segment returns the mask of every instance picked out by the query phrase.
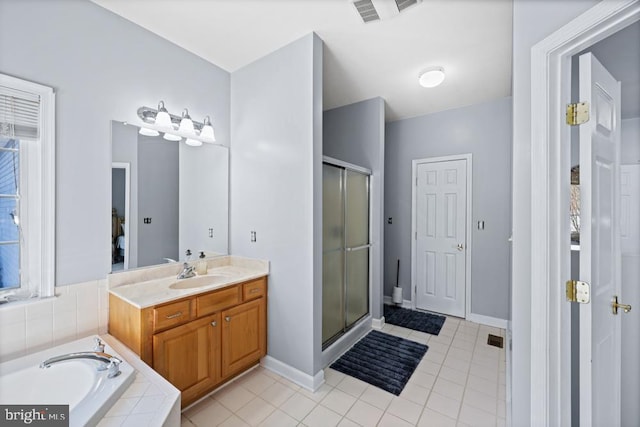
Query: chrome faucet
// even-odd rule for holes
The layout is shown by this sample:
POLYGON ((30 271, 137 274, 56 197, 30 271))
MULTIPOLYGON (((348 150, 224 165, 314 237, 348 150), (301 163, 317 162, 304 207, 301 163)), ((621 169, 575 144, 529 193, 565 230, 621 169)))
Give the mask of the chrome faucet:
POLYGON ((113 378, 117 376, 121 373, 119 366, 122 360, 103 352, 93 351, 91 352, 80 352, 70 353, 58 356, 52 357, 44 361, 40 365, 40 369, 48 368, 55 363, 77 359, 86 359, 99 361, 103 363, 97 368, 100 371, 108 370, 108 378, 113 378))
POLYGON ((186 262, 183 265, 183 270, 178 274, 177 279, 184 279, 194 277, 196 276, 195 267, 190 265, 186 262))
POLYGON ((192 252, 188 248, 185 253, 186 255, 186 259, 183 265, 183 270, 178 274, 177 279, 185 279, 189 278, 194 277, 196 276, 195 267, 190 265, 189 262, 191 258, 192 252))

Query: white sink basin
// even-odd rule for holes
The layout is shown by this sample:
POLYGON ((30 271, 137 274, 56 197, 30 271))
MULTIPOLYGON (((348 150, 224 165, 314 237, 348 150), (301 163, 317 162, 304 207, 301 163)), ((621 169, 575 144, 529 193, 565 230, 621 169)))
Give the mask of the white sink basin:
POLYGON ((197 276, 192 278, 186 279, 182 279, 178 280, 170 285, 169 288, 174 289, 189 289, 207 286, 210 285, 219 284, 230 281, 233 276, 228 274, 210 274, 203 276, 197 276))

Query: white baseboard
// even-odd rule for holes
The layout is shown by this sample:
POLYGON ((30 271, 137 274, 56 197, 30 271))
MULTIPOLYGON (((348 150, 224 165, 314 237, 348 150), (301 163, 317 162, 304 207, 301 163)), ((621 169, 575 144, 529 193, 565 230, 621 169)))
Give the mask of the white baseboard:
POLYGON ((312 376, 301 371, 268 355, 260 361, 261 366, 281 376, 310 391, 315 392, 324 382, 324 372, 322 369, 313 376, 312 376))
POLYGON ((384 327, 385 323, 385 319, 384 316, 380 316, 382 317, 379 319, 372 318, 371 325, 372 328, 375 329, 380 330, 384 327))
MULTIPOLYGON (((412 305, 411 300, 403 300, 401 307, 404 308, 408 309, 412 309, 412 305)), ((392 296, 384 296, 383 299, 383 303, 389 305, 395 305, 392 300, 392 296)))
POLYGON ((467 316, 466 320, 476 323, 482 324, 488 326, 504 329, 506 329, 508 325, 508 320, 487 316, 482 315, 473 313, 471 313, 467 316))

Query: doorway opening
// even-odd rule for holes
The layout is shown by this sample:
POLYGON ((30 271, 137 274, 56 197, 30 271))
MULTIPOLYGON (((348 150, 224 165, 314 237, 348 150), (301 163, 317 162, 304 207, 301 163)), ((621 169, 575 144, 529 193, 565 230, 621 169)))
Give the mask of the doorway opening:
POLYGON ((130 163, 112 162, 112 216, 111 239, 111 271, 125 270, 129 268, 129 243, 130 203, 130 163))
MULTIPOLYGON (((531 378, 536 380, 531 382, 531 425, 571 425, 571 305, 565 300, 564 283, 571 275, 570 250, 569 187, 571 163, 571 131, 565 122, 565 106, 571 99, 571 57, 640 20, 640 4, 636 1, 622 2, 601 2, 533 47, 531 64, 532 86, 531 124, 532 192, 531 198, 532 216, 531 262, 531 318, 537 320, 531 323, 531 378)), ((588 425, 598 418, 591 407, 580 406, 580 425, 588 425)), ((606 115, 596 113, 590 125, 608 125, 602 121, 606 115)), ((580 390, 591 393, 595 389, 589 384, 580 384, 580 390)), ((580 244, 582 253, 587 247, 581 228, 580 244)), ((605 309, 611 310, 611 301, 605 301, 605 309)), ((585 199, 585 193, 581 190, 581 198, 585 199)), ((581 164, 581 174, 586 166, 581 164)), ((587 223, 583 219, 582 227, 587 223)))

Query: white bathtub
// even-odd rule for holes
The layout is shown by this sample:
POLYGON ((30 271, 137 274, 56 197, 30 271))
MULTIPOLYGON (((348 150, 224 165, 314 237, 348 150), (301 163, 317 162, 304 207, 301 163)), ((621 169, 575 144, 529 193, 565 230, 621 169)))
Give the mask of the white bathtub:
POLYGON ((45 369, 40 368, 40 363, 51 357, 74 352, 92 351, 95 337, 89 337, 0 364, 0 404, 40 405, 69 404, 70 426, 94 426, 134 380, 134 369, 107 345, 104 352, 123 360, 120 366, 121 375, 108 379, 106 371, 97 371, 98 361, 79 359, 56 363, 45 369))

